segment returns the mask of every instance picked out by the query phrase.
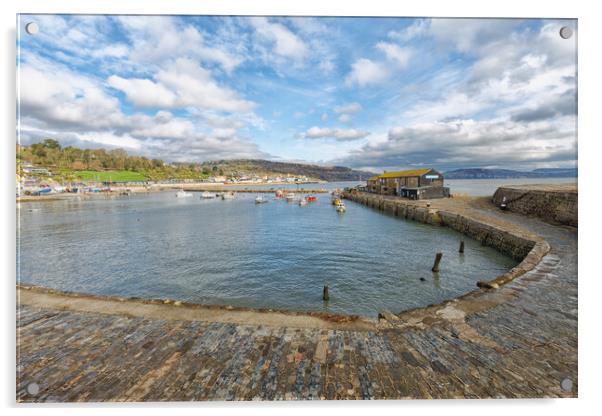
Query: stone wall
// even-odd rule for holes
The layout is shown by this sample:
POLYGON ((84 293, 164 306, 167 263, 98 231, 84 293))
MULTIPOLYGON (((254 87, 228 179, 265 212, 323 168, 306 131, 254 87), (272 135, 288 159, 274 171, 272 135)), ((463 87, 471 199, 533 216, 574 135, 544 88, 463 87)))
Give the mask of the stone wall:
POLYGON ((530 215, 538 217, 547 222, 558 224, 568 225, 578 227, 578 195, 576 186, 568 185, 558 185, 554 186, 548 185, 528 185, 526 186, 513 186, 501 187, 497 189, 493 197, 493 203, 499 206, 505 197, 508 210, 525 215, 530 215))
POLYGON ((342 197, 396 216, 429 224, 443 226, 447 226, 503 253, 521 261, 518 265, 509 271, 489 281, 476 283, 479 287, 490 288, 496 288, 511 281, 515 278, 534 268, 545 255, 549 252, 550 248, 546 241, 531 235, 526 235, 515 229, 506 228, 490 224, 482 220, 475 219, 464 213, 421 206, 411 201, 389 198, 372 194, 356 192, 352 193, 344 193, 342 197))

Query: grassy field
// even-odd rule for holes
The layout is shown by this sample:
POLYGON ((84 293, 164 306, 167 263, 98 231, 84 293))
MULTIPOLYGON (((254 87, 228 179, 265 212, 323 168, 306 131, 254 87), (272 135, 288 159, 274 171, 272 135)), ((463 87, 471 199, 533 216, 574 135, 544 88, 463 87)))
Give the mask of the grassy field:
POLYGON ((96 181, 105 182, 110 181, 114 182, 135 181, 145 181, 147 178, 142 174, 138 172, 126 171, 125 170, 121 171, 113 170, 115 171, 72 171, 68 173, 82 180, 89 181, 96 181))

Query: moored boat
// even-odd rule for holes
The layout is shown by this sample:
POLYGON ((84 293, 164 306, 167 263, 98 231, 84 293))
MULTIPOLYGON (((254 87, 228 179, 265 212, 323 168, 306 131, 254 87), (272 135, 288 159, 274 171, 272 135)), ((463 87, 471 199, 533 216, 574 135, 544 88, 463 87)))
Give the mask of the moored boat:
POLYGON ((346 208, 344 204, 343 204, 336 206, 336 209, 337 213, 342 213, 346 212, 346 208))
POLYGON ((304 206, 308 204, 307 198, 304 198, 300 200, 299 203, 300 206, 304 206))
POLYGON ((201 199, 211 199, 216 197, 217 196, 213 193, 211 193, 206 191, 201 194, 201 199))
POLYGON ((267 198, 264 198, 263 196, 259 196, 255 198, 255 203, 258 204, 266 203, 268 202, 267 198))
POLYGON ((221 196, 222 200, 227 200, 236 198, 235 197, 235 193, 233 192, 224 192, 226 193, 222 193, 221 196))
POLYGON ((310 195, 306 197, 306 200, 309 202, 313 202, 317 201, 317 197, 313 195, 310 195))
POLYGON ((176 193, 176 197, 180 198, 191 197, 193 196, 193 194, 189 192, 187 192, 182 189, 176 193))
POLYGON ((293 193, 287 193, 285 197, 288 202, 292 202, 295 198, 295 194, 293 193))

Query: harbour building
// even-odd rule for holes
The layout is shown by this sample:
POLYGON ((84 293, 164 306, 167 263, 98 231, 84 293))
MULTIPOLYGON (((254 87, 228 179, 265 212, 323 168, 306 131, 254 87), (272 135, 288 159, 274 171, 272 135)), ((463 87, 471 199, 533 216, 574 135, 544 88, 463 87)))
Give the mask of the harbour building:
POLYGON ((367 182, 367 191, 373 193, 396 196, 412 199, 428 199, 450 197, 449 188, 444 186, 444 178, 442 174, 434 169, 430 168, 417 169, 398 171, 386 171, 382 174, 369 178, 367 182))

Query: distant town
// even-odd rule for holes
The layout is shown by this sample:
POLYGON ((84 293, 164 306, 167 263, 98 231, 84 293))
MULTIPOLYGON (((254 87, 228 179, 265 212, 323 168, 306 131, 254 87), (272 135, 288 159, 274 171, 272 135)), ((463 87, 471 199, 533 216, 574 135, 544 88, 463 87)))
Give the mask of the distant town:
MULTIPOLYGON (((385 192, 387 188, 384 184, 391 180, 392 173, 385 172, 380 175, 370 171, 356 170, 345 167, 281 162, 253 159, 222 160, 197 163, 166 162, 162 160, 130 155, 122 149, 80 149, 72 146, 62 147, 56 139, 45 139, 44 141, 27 146, 17 145, 16 160, 17 197, 79 191, 98 192, 127 187, 149 187, 158 185, 199 184, 234 185, 258 185, 301 184, 352 181, 367 182, 368 189, 376 190, 374 178, 381 178, 385 192)), ((448 179, 540 178, 557 177, 577 177, 577 168, 559 169, 537 169, 529 172, 504 169, 469 168, 434 173, 448 179)), ((447 195, 449 190, 438 189, 438 194, 447 195)), ((395 188, 389 183, 389 189, 395 188)))

